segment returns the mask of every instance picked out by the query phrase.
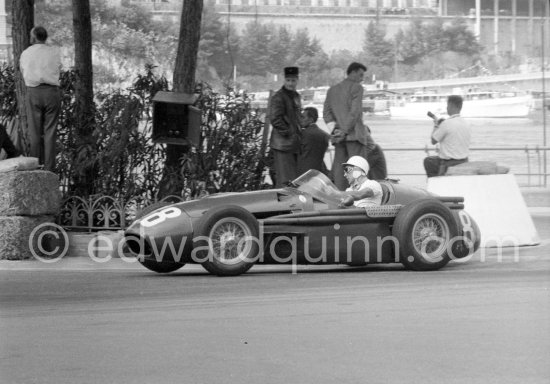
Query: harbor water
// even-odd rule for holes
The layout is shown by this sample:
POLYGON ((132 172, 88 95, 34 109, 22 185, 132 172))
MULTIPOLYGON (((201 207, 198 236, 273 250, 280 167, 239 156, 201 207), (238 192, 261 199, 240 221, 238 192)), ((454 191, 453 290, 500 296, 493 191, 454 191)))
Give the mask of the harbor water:
MULTIPOLYGON (((474 119, 468 119, 472 128, 472 135, 470 161, 493 161, 500 165, 510 167, 510 173, 516 174, 516 180, 520 186, 541 186, 543 182, 543 177, 537 174, 543 172, 544 151, 536 149, 544 147, 543 125, 526 118, 474 119), (475 148, 496 148, 493 150, 475 150, 475 148), (513 151, 509 148, 521 148, 513 151)), ((404 120, 373 118, 365 117, 365 123, 370 127, 374 139, 384 150, 387 163, 389 177, 398 179, 402 182, 419 186, 426 186, 426 179, 422 160, 428 155, 424 149, 428 149, 431 155, 436 155, 435 146, 430 144, 430 135, 433 127, 431 119, 404 120)), ((332 153, 328 153, 326 160, 329 164, 332 153)))

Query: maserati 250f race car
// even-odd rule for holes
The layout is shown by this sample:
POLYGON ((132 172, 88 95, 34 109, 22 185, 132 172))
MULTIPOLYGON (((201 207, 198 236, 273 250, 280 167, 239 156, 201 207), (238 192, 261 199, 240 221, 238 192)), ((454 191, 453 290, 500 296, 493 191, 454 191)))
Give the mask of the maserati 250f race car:
POLYGON ((419 271, 436 270, 443 267, 452 259, 468 256, 478 249, 480 242, 480 232, 474 220, 464 210, 462 197, 440 197, 425 190, 388 181, 381 181, 383 192, 382 205, 364 208, 349 207, 337 208, 343 195, 327 177, 316 171, 311 170, 294 180, 291 186, 279 189, 234 193, 221 193, 194 200, 162 206, 138 218, 125 232, 125 239, 129 249, 147 269, 161 273, 173 272, 188 263, 199 263, 209 272, 219 275, 236 275, 244 273, 255 264, 334 264, 365 265, 369 263, 402 263, 406 268, 419 271))

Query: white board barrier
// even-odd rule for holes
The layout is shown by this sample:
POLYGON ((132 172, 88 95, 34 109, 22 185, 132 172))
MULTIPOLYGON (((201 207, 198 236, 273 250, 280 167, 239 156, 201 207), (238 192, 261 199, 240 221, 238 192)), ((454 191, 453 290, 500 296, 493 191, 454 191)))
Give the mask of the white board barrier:
POLYGON ((500 174, 496 175, 476 175, 444 176, 428 178, 427 191, 443 196, 464 196, 465 211, 471 215, 478 225, 481 233, 481 247, 516 246, 535 245, 540 243, 540 239, 517 183, 513 174, 500 174))

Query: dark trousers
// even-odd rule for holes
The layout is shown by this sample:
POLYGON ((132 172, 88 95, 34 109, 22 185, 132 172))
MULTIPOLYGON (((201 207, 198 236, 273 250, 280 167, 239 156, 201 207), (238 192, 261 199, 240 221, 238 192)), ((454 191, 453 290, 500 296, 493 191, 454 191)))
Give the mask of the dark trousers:
POLYGON ((468 161, 468 158, 462 159, 442 159, 437 156, 429 156, 424 159, 424 167, 428 178, 429 177, 440 176, 445 175, 449 167, 464 163, 468 161))
POLYGON ((357 141, 346 141, 336 144, 335 145, 335 150, 334 159, 332 167, 332 172, 334 179, 334 183, 338 189, 343 190, 349 187, 348 182, 344 175, 344 169, 342 165, 344 163, 352 156, 361 156, 367 160, 370 169, 368 175, 369 178, 375 180, 384 180, 387 176, 387 168, 384 154, 380 146, 376 144, 374 149, 369 152, 364 144, 357 141))
POLYGON ((56 147, 56 131, 58 119, 61 107, 61 94, 59 88, 55 86, 40 85, 36 87, 27 87, 27 93, 26 102, 28 114, 28 127, 30 146, 30 156, 38 158, 40 164, 44 164, 44 170, 55 171, 56 147))
POLYGON ((368 153, 367 160, 369 164, 370 169, 368 174, 368 178, 372 180, 383 180, 387 178, 387 167, 385 157, 383 152, 380 146, 376 144, 374 149, 368 153))
POLYGON ((272 149, 273 157, 273 167, 275 171, 275 188, 280 188, 284 186, 289 181, 296 179, 298 175, 297 169, 298 163, 298 153, 286 152, 272 149))

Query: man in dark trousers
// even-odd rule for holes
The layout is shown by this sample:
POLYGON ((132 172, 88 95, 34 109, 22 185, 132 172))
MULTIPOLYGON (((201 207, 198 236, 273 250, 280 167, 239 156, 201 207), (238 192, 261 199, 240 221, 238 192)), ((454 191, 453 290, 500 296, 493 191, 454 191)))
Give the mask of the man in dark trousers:
POLYGON ((381 150, 376 145, 362 119, 362 108, 363 88, 361 84, 367 69, 362 63, 353 62, 348 67, 346 72, 347 76, 343 81, 329 88, 324 104, 323 117, 332 134, 331 141, 335 148, 334 159, 332 169, 335 185, 342 190, 346 188, 348 184, 341 166, 346 160, 353 156, 361 156, 369 162, 371 170, 377 173, 372 177, 379 178, 385 178, 386 170, 380 168, 382 163, 380 159, 381 150))
POLYGON ((301 121, 301 101, 299 93, 296 92, 299 76, 299 71, 297 67, 285 67, 284 72, 285 78, 283 86, 272 96, 270 106, 270 116, 272 127, 273 127, 270 140, 270 145, 273 156, 273 164, 275 171, 275 187, 279 188, 285 185, 289 181, 294 180, 298 175, 298 157, 300 152, 301 134, 300 119, 301 121))
POLYGON ((326 174, 327 170, 323 160, 329 143, 330 135, 318 127, 316 123, 318 119, 318 110, 313 107, 306 107, 302 115, 302 138, 301 151, 298 162, 298 174, 300 175, 311 169, 314 169, 326 174))
POLYGON ((15 146, 12 141, 7 132, 6 128, 1 124, 0 125, 0 150, 4 150, 7 154, 7 158, 11 158, 15 157, 20 156, 20 153, 15 146))
POLYGON ((40 163, 44 165, 45 170, 54 171, 56 154, 56 132, 58 119, 61 107, 61 96, 59 79, 61 66, 60 52, 58 48, 46 44, 48 34, 45 28, 38 26, 31 30, 31 45, 22 52, 20 59, 20 68, 27 90, 26 102, 28 113, 28 121, 30 148, 30 156, 38 158, 40 163))

